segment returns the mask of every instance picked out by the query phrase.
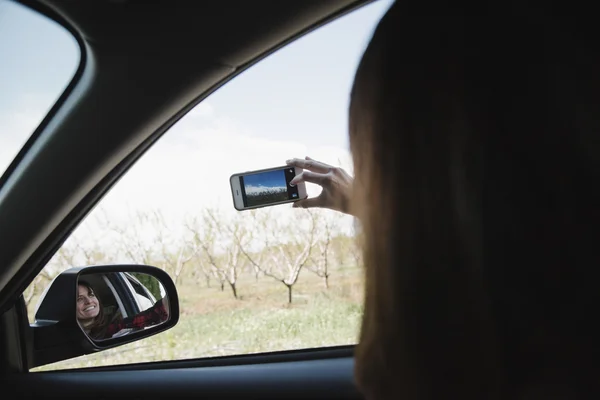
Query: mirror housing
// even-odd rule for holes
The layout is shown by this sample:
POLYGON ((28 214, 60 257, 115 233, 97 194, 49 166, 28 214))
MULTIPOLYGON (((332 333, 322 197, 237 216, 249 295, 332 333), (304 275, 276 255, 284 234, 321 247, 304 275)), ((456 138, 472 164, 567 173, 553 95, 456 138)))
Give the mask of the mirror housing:
POLYGON ((143 265, 110 265, 106 266, 76 267, 66 270, 56 277, 43 294, 35 315, 35 322, 31 326, 33 333, 33 352, 30 359, 32 363, 31 368, 112 348, 146 338, 171 328, 179 321, 179 308, 177 292, 174 283, 168 274, 159 268, 143 265), (162 284, 169 303, 169 315, 167 320, 157 325, 119 337, 114 337, 99 341, 93 340, 86 335, 80 326, 76 316, 76 303, 79 278, 85 279, 86 275, 103 273, 139 273, 149 275, 155 278, 162 284))

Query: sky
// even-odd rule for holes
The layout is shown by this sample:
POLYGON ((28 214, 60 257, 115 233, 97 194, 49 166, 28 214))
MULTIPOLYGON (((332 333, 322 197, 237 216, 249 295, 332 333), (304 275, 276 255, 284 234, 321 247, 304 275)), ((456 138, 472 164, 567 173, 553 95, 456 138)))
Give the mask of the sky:
MULTIPOLYGON (((391 4, 391 0, 378 0, 295 41, 252 67, 219 89, 182 118, 141 158, 101 201, 97 208, 114 220, 125 223, 134 212, 159 209, 172 226, 181 225, 181 221, 204 207, 213 207, 231 215, 235 213, 228 178, 235 173, 284 165, 286 159, 306 156, 353 171, 348 149, 347 114, 350 90, 357 65, 377 23, 391 4)), ((7 0, 0 0, 0 156, 0 174, 4 171, 18 151, 68 84, 78 65, 80 56, 76 42, 63 28, 30 10, 7 0)), ((284 218, 293 218, 291 205, 275 206, 284 218)), ((319 187, 307 183, 308 196, 319 194, 319 187)), ((87 227, 87 234, 93 236, 93 229, 87 227)))
POLYGON ((244 184, 247 194, 249 187, 257 187, 255 188, 263 187, 270 188, 277 187, 281 187, 286 188, 287 185, 286 182, 284 170, 274 170, 276 171, 262 172, 264 173, 244 175, 244 184))

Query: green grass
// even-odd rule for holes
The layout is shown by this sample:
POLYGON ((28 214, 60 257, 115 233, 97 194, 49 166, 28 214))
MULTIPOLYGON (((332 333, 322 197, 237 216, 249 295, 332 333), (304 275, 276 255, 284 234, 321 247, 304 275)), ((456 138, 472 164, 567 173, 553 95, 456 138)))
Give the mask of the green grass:
POLYGON ((358 268, 344 268, 333 272, 330 278, 330 288, 326 289, 321 279, 308 271, 302 271, 299 281, 294 287, 292 304, 287 304, 287 289, 283 284, 267 277, 261 277, 257 283, 253 277, 245 276, 238 284, 239 300, 234 299, 227 284, 223 293, 215 282, 211 288, 188 279, 178 285, 181 313, 179 323, 172 329, 146 339, 105 351, 32 369, 38 371, 114 365, 144 362, 202 358, 354 344, 357 342, 362 311, 362 276, 358 268))

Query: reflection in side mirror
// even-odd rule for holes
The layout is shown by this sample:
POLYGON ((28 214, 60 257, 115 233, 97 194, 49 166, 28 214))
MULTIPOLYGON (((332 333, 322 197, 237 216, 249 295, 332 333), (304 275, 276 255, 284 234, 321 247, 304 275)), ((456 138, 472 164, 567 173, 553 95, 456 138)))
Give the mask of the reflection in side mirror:
POLYGON ((177 292, 173 281, 167 273, 156 267, 128 264, 69 268, 56 277, 43 295, 35 315, 35 322, 30 324, 33 346, 28 348, 28 367, 30 368, 112 348, 146 338, 169 329, 177 324, 179 316, 179 306, 177 292))
POLYGON ((109 273, 92 273, 81 275, 78 280, 76 303, 76 317, 79 325, 90 340, 96 342, 124 336, 168 322, 170 310, 168 298, 161 282, 153 276, 142 273, 118 272, 109 273))

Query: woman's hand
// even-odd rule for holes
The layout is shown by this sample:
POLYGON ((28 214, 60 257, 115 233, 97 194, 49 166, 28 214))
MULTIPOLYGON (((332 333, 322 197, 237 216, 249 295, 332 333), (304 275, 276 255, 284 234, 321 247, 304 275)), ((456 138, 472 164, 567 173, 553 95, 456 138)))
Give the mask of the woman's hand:
POLYGON ((350 204, 353 179, 345 170, 306 157, 305 159, 294 159, 285 161, 288 165, 305 169, 302 173, 293 178, 289 183, 295 185, 302 182, 308 182, 320 185, 323 189, 320 195, 313 198, 303 199, 293 203, 293 207, 300 208, 308 208, 317 207, 326 208, 350 214, 351 213, 350 204))

